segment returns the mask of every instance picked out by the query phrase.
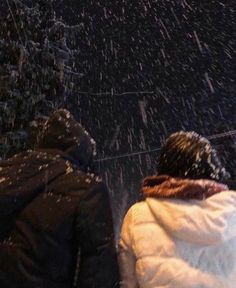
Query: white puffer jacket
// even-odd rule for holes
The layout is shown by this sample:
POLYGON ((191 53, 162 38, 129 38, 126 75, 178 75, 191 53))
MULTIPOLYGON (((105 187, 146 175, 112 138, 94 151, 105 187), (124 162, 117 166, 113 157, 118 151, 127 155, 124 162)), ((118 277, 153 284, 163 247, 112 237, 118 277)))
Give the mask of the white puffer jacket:
POLYGON ((232 191, 225 191, 216 194, 204 200, 192 200, 160 199, 149 197, 145 200, 132 206, 126 215, 123 224, 121 234, 119 256, 123 281, 123 287, 128 288, 207 288, 236 288, 236 192, 232 191))

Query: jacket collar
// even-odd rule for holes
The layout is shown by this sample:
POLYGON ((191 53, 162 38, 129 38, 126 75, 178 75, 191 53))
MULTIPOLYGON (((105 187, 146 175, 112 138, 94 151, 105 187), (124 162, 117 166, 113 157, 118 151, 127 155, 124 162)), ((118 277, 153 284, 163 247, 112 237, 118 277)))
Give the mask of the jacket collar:
POLYGON ((166 175, 162 175, 158 176, 150 176, 144 179, 141 190, 145 198, 147 197, 162 198, 167 198, 190 199, 197 199, 201 200, 209 197, 217 193, 219 193, 229 189, 226 185, 210 180, 202 179, 192 180, 194 179, 188 179, 174 178, 170 176, 166 175))

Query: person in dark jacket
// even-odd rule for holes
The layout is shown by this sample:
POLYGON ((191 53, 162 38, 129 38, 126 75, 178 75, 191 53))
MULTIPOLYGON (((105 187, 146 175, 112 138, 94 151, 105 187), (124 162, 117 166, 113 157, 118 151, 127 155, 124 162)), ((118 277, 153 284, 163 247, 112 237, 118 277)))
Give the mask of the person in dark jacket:
POLYGON ((67 288, 71 287, 88 288, 109 288, 118 287, 119 275, 114 241, 112 216, 107 188, 99 176, 93 173, 91 169, 95 150, 95 142, 84 129, 67 110, 59 109, 49 118, 38 138, 37 147, 34 151, 27 151, 16 155, 8 160, 0 162, 0 288, 67 288))

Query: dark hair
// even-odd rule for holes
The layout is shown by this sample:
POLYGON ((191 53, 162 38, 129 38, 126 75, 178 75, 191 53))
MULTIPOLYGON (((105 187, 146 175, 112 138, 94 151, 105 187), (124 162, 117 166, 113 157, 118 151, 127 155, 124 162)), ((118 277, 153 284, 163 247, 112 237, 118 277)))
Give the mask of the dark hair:
POLYGON ((215 150, 207 139, 194 132, 187 132, 181 131, 173 134, 168 138, 162 148, 159 160, 157 169, 159 174, 166 174, 175 177, 198 179, 210 179, 218 181, 222 181, 228 179, 228 174, 225 170, 221 163, 215 150))

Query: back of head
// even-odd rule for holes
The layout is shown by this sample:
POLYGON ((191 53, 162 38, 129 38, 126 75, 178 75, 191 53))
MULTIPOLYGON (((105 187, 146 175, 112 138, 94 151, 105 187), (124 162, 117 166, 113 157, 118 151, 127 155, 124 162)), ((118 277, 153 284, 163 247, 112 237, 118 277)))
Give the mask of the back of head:
POLYGON ((76 161, 80 164, 81 168, 88 168, 91 164, 93 157, 96 153, 96 143, 89 134, 74 118, 67 109, 59 109, 54 112, 49 118, 45 124, 42 131, 38 137, 36 148, 43 149, 54 149, 59 150, 66 153, 70 156, 76 161))
POLYGON ((159 160, 157 169, 159 174, 165 174, 176 177, 195 179, 210 179, 218 181, 222 181, 226 179, 228 174, 225 170, 220 161, 215 150, 214 150, 209 141, 205 138, 194 132, 187 132, 182 131, 172 134, 166 141, 166 142, 162 148, 159 160))

